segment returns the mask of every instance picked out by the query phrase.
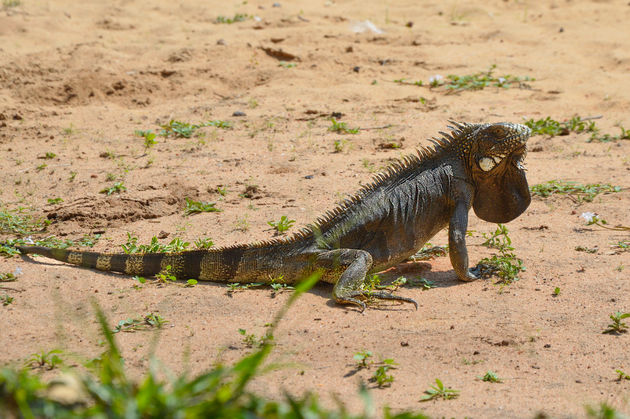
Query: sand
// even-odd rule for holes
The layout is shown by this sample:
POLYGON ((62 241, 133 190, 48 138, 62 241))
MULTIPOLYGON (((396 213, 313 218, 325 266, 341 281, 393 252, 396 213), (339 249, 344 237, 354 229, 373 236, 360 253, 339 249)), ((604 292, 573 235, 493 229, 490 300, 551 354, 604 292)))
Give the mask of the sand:
MULTIPOLYGON (((102 234, 93 249, 119 252, 131 232, 142 244, 159 235, 165 244, 177 237, 189 242, 209 236, 217 246, 272 238, 274 233, 267 223, 284 215, 296 221, 290 232, 302 227, 367 182, 381 168, 424 145, 453 119, 466 122, 523 121, 527 119, 593 117, 602 134, 619 135, 618 124, 630 128, 630 5, 625 1, 473 1, 469 2, 357 1, 255 1, 239 2, 151 1, 22 1, 17 6, 6 0, 0 12, 0 197, 3 210, 23 207, 52 223, 35 238, 50 235, 77 240, 87 234, 102 234), (426 85, 431 77, 485 72, 495 64, 494 74, 535 78, 509 87, 450 93, 426 85), (172 119, 197 124, 213 120, 230 121, 233 128, 202 127, 190 138, 156 137, 157 144, 146 150, 136 130, 158 130, 172 119), (185 198, 215 203, 223 211, 184 216, 185 198), (349 126, 362 128, 356 135, 329 132, 332 115, 349 126), (98 192, 120 181, 127 190, 107 196, 98 192), (237 14, 248 15, 243 22, 215 23, 219 15, 231 19, 237 14)), ((591 202, 579 202, 566 196, 535 197, 528 211, 508 225, 512 244, 527 268, 518 282, 503 288, 493 279, 461 284, 455 277, 447 257, 398 268, 407 278, 433 281, 435 288, 402 287, 397 293, 418 300, 419 310, 391 303, 360 314, 352 307, 339 307, 330 300, 330 288, 322 283, 298 301, 281 324, 271 360, 290 364, 257 379, 251 389, 270 397, 315 390, 330 407, 337 396, 356 412, 363 406, 356 390, 376 369, 355 372, 353 355, 360 350, 372 350, 375 359, 393 358, 398 364, 391 387, 371 390, 376 407, 421 410, 435 417, 530 417, 541 412, 552 417, 584 417, 584 406, 605 402, 629 414, 630 380, 617 381, 616 368, 630 374, 630 334, 602 335, 612 312, 630 312, 630 253, 612 245, 628 239, 628 234, 586 225, 580 214, 593 211, 613 225, 630 225, 630 140, 589 144, 589 133, 562 136, 535 136, 529 141, 528 178, 531 185, 556 179, 581 183, 611 183, 622 191, 598 196, 591 202), (436 378, 461 392, 460 398, 422 403, 418 401, 436 378), (504 381, 495 385, 479 380, 490 369, 504 381), (575 250, 577 246, 595 249, 592 253, 575 250)), ((139 377, 147 368, 151 345, 157 344, 156 355, 171 371, 201 373, 220 359, 228 363, 249 352, 238 329, 259 335, 290 294, 260 287, 228 295, 225 285, 201 284, 194 287, 142 285, 128 277, 75 268, 45 259, 0 258, 0 273, 21 271, 16 282, 1 285, 0 293, 14 296, 14 303, 0 307, 0 364, 19 365, 34 352, 59 348, 71 369, 102 352, 91 301, 96 299, 112 323, 154 312, 169 321, 161 331, 117 334, 130 373, 139 377)), ((473 263, 495 252, 479 244, 497 227, 470 215, 469 253, 473 263)), ((443 231, 431 243, 447 244, 443 231)))

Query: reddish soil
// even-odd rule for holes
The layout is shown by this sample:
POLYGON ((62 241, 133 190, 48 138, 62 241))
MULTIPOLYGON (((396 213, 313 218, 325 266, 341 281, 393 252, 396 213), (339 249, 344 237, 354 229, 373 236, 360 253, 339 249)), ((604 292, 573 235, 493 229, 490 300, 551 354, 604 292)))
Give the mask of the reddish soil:
MULTIPOLYGON (((465 2, 287 1, 274 8, 272 1, 202 3, 193 1, 43 2, 24 0, 17 6, 5 5, 0 12, 0 197, 2 210, 25 207, 52 221, 44 234, 73 239, 101 232, 96 251, 118 251, 131 232, 144 244, 154 236, 191 241, 210 236, 217 246, 266 239, 274 235, 266 222, 287 215, 301 227, 370 180, 374 171, 424 145, 452 119, 473 122, 602 116, 594 121, 603 133, 618 134, 617 123, 630 128, 630 5, 627 1, 465 2), (446 94, 444 90, 393 82, 398 79, 427 81, 436 74, 473 74, 495 65, 495 74, 536 78, 525 85, 446 94), (190 139, 162 138, 148 152, 134 130, 157 130, 172 119, 198 124, 210 120, 231 121, 232 129, 205 127, 190 139), (214 202, 223 211, 184 216, 186 198, 214 202), (333 113, 349 127, 364 127, 357 135, 329 132, 333 113), (368 19, 384 32, 353 33, 353 26, 368 19), (243 22, 215 24, 217 16, 233 17, 237 12, 251 16, 243 22), (127 190, 107 197, 98 191, 122 181, 127 190), (392 141, 403 145, 396 150, 382 147, 392 141), (245 197, 241 196, 250 185, 258 185, 245 197)), ((630 334, 602 334, 613 311, 630 312, 630 253, 612 246, 630 235, 587 225, 579 214, 593 211, 613 225, 630 225, 630 140, 588 144, 588 133, 563 136, 531 138, 527 160, 530 185, 556 179, 586 183, 610 183, 623 189, 580 204, 566 196, 535 197, 527 212, 508 225, 515 250, 527 268, 517 283, 501 288, 494 279, 459 283, 446 257, 401 268, 407 278, 426 278, 437 285, 430 290, 405 286, 397 293, 418 300, 419 310, 390 303, 361 313, 332 303, 329 287, 322 283, 298 301, 280 325, 272 360, 290 365, 257 379, 252 389, 271 397, 314 389, 332 407, 334 395, 359 411, 358 382, 369 378, 375 370, 354 372, 352 355, 361 350, 372 350, 376 359, 393 357, 398 364, 391 387, 371 390, 376 407, 421 410, 434 417, 530 417, 539 412, 555 417, 581 417, 587 404, 607 403, 629 414, 630 380, 617 381, 617 369, 630 373, 630 334), (418 400, 436 378, 461 392, 460 398, 422 403, 418 400), (504 381, 494 385, 477 379, 491 369, 504 381), (577 246, 595 249, 593 253, 576 251, 577 246)), ((286 292, 273 298, 269 287, 227 294, 225 285, 200 284, 192 288, 138 284, 129 277, 76 268, 46 259, 0 258, 0 273, 22 271, 16 282, 1 285, 0 293, 14 296, 14 303, 0 307, 0 364, 20 364, 33 352, 62 348, 67 365, 75 365, 102 352, 91 301, 96 298, 112 322, 155 312, 170 322, 161 332, 118 333, 129 371, 138 376, 147 369, 150 349, 155 343, 157 356, 173 372, 208 370, 218 359, 233 361, 249 351, 237 329, 259 335, 288 297, 286 292)), ((494 253, 480 243, 497 227, 471 215, 469 249, 472 262, 494 253)), ((446 244, 443 231, 431 243, 446 244)))

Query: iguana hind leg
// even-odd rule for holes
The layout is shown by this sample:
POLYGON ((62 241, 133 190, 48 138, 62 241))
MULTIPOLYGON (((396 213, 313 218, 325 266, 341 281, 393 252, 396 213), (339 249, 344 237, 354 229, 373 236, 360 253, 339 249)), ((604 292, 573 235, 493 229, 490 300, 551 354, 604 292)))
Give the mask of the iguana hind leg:
POLYGON ((354 304, 361 307, 361 311, 365 310, 366 304, 357 297, 369 297, 381 299, 402 301, 414 304, 417 310, 418 306, 416 301, 410 298, 403 297, 380 291, 374 291, 362 289, 364 284, 366 275, 372 266, 372 257, 369 252, 358 249, 337 249, 318 253, 316 261, 316 265, 332 270, 343 269, 343 272, 335 284, 333 291, 333 296, 336 301, 341 304, 354 304))

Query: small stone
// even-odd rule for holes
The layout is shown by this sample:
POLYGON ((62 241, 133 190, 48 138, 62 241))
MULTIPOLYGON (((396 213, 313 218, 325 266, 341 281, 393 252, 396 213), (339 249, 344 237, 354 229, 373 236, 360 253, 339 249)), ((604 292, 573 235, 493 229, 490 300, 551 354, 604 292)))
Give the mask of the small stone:
POLYGON ((218 40, 217 40, 216 44, 219 45, 224 45, 222 46, 226 45, 226 41, 224 39, 220 39, 218 40))
POLYGON ((412 28, 414 24, 414 22, 412 21, 408 21, 405 26, 409 28, 412 28))
POLYGON ((242 117, 246 116, 246 113, 242 111, 238 110, 233 112, 232 116, 237 117, 242 117))
POLYGON ((307 175, 303 178, 308 179, 313 179, 314 175, 307 175))
POLYGON ((281 4, 277 2, 276 2, 272 4, 272 7, 276 8, 280 8, 281 6, 281 4))
POLYGON ((360 71, 360 67, 359 66, 355 66, 353 69, 354 72, 358 73, 360 71))
POLYGON ((347 48, 346 46, 345 52, 349 53, 353 52, 353 46, 348 46, 347 48))

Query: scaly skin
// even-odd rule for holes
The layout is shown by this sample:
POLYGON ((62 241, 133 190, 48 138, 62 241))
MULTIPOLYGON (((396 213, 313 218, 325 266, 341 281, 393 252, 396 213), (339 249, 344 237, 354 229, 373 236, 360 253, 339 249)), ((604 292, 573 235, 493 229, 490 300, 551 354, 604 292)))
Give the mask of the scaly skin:
POLYGON ((376 175, 372 183, 301 231, 288 238, 215 249, 187 251, 179 253, 125 254, 109 254, 25 246, 16 247, 24 254, 37 254, 84 267, 135 275, 152 276, 171 265, 171 273, 179 279, 193 278, 206 281, 231 282, 264 282, 279 281, 293 284, 318 269, 323 270, 323 280, 334 285, 333 296, 338 303, 358 305, 362 311, 366 306, 362 300, 367 296, 409 302, 417 306, 415 300, 382 292, 366 291, 363 287, 366 275, 392 267, 414 254, 436 233, 448 226, 451 264, 460 280, 469 281, 477 279, 477 275, 469 267, 465 238, 470 207, 482 219, 490 222, 505 223, 519 216, 528 206, 531 200, 522 162, 526 153, 526 142, 532 131, 521 124, 500 123, 492 124, 472 124, 451 122, 450 132, 433 139, 434 146, 398 161, 383 173, 376 175))

